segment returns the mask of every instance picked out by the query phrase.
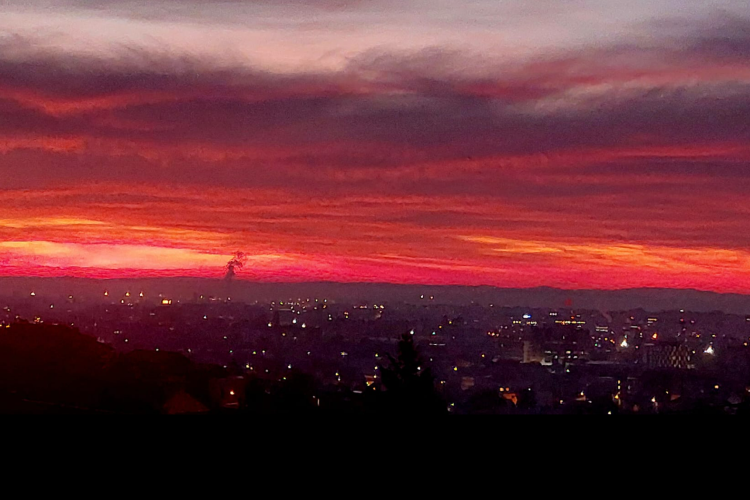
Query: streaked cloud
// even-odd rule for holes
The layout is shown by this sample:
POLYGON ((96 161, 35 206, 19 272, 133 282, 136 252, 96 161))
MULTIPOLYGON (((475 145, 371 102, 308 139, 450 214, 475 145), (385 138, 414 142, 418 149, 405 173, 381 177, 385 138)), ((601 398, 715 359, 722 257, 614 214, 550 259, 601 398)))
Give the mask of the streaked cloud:
POLYGON ((621 4, 610 2, 465 2, 393 2, 109 2, 84 0, 64 2, 4 2, 0 30, 0 263, 10 275, 34 272, 106 275, 113 272, 219 274, 228 254, 242 248, 256 263, 246 277, 270 280, 319 279, 577 287, 674 286, 750 292, 748 277, 750 121, 750 9, 742 2, 705 3, 688 1, 621 4))

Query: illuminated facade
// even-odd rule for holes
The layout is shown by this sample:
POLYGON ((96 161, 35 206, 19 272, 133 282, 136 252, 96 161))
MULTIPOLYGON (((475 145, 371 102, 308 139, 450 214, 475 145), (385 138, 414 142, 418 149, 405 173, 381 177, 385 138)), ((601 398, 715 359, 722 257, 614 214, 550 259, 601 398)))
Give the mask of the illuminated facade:
POLYGON ((680 342, 653 342, 642 345, 642 361, 649 369, 666 368, 687 369, 693 367, 690 356, 691 352, 687 346, 680 342))

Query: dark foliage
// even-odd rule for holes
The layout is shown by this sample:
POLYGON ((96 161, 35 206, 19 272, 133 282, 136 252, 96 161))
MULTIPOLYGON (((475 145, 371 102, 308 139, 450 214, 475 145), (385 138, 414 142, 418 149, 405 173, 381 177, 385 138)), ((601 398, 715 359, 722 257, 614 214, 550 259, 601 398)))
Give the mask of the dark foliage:
POLYGON ((434 378, 429 367, 421 358, 410 334, 405 333, 398 344, 398 354, 395 359, 391 354, 387 355, 389 364, 379 367, 385 392, 382 398, 384 405, 383 409, 387 411, 405 413, 441 414, 446 413, 446 405, 435 391, 434 378))
POLYGON ((147 351, 137 351, 121 354, 74 329, 56 325, 16 323, 0 330, 0 392, 11 397, 14 407, 25 408, 34 413, 32 406, 44 406, 46 413, 63 413, 73 409, 79 412, 158 413, 170 396, 183 389, 206 406, 210 406, 209 380, 226 375, 220 367, 197 365, 178 353, 147 351))

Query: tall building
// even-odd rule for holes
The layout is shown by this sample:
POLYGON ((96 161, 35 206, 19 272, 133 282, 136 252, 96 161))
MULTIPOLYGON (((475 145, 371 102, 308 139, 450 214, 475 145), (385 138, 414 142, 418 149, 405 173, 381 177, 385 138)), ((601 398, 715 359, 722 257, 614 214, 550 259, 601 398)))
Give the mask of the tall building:
POLYGON ((527 340, 523 342, 523 363, 533 363, 537 364, 543 362, 545 358, 545 353, 543 347, 537 342, 531 340, 527 340))
POLYGON ((684 343, 677 341, 658 341, 646 343, 642 347, 642 363, 649 368, 668 368, 685 369, 692 368, 691 357, 691 351, 684 343))

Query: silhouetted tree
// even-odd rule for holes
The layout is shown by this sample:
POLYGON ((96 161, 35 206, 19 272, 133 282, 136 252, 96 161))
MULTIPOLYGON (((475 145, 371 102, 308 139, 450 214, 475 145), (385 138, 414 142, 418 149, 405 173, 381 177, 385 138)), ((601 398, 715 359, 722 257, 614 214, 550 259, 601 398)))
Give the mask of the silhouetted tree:
POLYGON ((537 405, 535 392, 531 388, 527 388, 518 392, 517 399, 517 407, 522 410, 529 411, 535 409, 537 405))
POLYGON ((386 366, 379 366, 383 385, 386 391, 383 398, 387 408, 392 411, 401 412, 435 414, 446 413, 446 406, 435 390, 433 377, 430 369, 421 358, 410 334, 405 333, 398 344, 398 357, 394 358, 391 354, 386 354, 389 362, 386 366))

